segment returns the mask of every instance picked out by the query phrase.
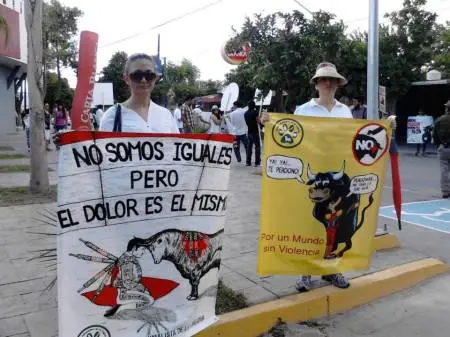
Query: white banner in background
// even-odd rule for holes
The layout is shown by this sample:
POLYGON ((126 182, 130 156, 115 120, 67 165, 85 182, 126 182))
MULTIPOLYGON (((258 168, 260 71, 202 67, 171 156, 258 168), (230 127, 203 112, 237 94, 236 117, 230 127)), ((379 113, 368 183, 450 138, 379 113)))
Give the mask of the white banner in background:
POLYGON ((216 322, 215 307, 228 189, 229 172, 232 153, 232 137, 227 135, 151 135, 96 132, 72 132, 62 135, 59 157, 58 204, 57 213, 60 229, 58 240, 58 278, 59 336, 64 337, 191 336, 216 322))
POLYGON ((408 116, 407 131, 407 144, 417 144, 430 143, 432 140, 432 132, 434 124, 432 116, 408 116))

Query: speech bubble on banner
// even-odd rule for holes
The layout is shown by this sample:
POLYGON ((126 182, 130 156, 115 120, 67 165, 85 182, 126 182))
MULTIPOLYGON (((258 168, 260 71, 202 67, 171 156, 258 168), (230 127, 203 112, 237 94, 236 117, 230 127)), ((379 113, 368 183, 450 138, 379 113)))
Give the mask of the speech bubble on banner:
POLYGON ((377 189, 379 179, 377 175, 373 174, 368 174, 366 175, 361 175, 353 177, 351 181, 350 188, 350 193, 347 195, 349 196, 352 194, 360 195, 372 193, 377 189))
POLYGON ((266 172, 267 176, 273 179, 287 180, 294 179, 304 184, 305 183, 301 176, 303 172, 303 162, 298 158, 291 157, 278 155, 274 155, 267 158, 266 165, 266 172))

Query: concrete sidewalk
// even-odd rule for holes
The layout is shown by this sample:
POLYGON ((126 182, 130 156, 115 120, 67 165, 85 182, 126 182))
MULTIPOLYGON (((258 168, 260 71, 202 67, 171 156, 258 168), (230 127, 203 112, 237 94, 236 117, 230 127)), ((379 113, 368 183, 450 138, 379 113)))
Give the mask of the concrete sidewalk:
MULTIPOLYGON (((35 220, 43 218, 42 213, 46 210, 54 214, 54 204, 0 207, 0 294, 3 298, 0 302, 0 336, 31 337, 46 337, 57 336, 57 318, 56 287, 49 292, 43 290, 57 276, 52 262, 40 263, 29 259, 37 255, 37 250, 55 248, 55 237, 32 234, 30 232, 52 231, 52 227, 43 225, 35 220)), ((250 168, 238 163, 232 169, 230 183, 230 194, 225 229, 224 248, 220 273, 224 283, 236 291, 242 292, 247 298, 250 304, 260 303, 295 293, 295 277, 277 276, 260 278, 256 274, 257 248, 259 232, 260 198, 261 169, 250 168)), ((437 253, 432 249, 428 250, 422 249, 421 242, 430 242, 430 247, 436 242, 440 243, 446 238, 435 238, 430 231, 413 228, 399 234, 404 243, 403 248, 376 253, 370 270, 360 273, 349 273, 350 278, 429 256, 447 256, 445 249, 448 250, 443 242, 443 251, 437 253)), ((407 181, 424 169, 410 163, 424 163, 428 172, 438 172, 437 164, 430 165, 425 158, 408 157, 402 163, 402 173, 407 181), (412 169, 412 176, 408 173, 412 169)), ((404 202, 433 198, 436 193, 436 184, 430 184, 427 190, 410 184, 404 194, 404 202)), ((26 150, 20 133, 6 139, 0 137, 0 146, 12 145, 20 151, 26 150)), ((0 188, 7 181, 21 182, 27 186, 29 177, 25 179, 25 175, 8 174, 9 178, 0 176, 0 188)), ((391 191, 388 185, 383 192, 383 205, 392 204, 391 191)), ((54 167, 56 172, 56 150, 48 153, 50 167, 54 167)), ((387 223, 394 228, 391 222, 380 219, 380 225, 387 223)), ((390 179, 388 175, 385 181, 389 184, 390 179)))
POLYGON ((362 336, 373 337, 380 337, 393 336, 398 337, 449 336, 450 323, 448 319, 450 312, 450 302, 445 294, 450 294, 450 275, 447 274, 425 282, 419 285, 389 297, 361 307, 338 316, 334 316, 305 324, 290 324, 276 328, 276 332, 265 335, 264 337, 273 337, 277 336, 292 337, 358 337, 362 336))

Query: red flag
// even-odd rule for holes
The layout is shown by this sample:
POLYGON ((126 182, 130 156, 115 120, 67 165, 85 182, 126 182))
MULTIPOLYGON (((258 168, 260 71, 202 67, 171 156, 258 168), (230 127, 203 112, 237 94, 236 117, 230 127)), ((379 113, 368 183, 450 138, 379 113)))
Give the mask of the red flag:
POLYGON ((81 31, 80 39, 78 73, 78 79, 72 106, 71 118, 72 120, 72 130, 91 130, 90 121, 90 112, 93 95, 95 81, 97 48, 98 40, 98 34, 93 32, 86 31, 81 31))
POLYGON ((399 154, 395 137, 393 137, 391 141, 390 148, 391 169, 393 192, 393 197, 394 205, 398 221, 398 226, 400 231, 402 229, 401 220, 401 208, 402 204, 401 185, 399 163, 399 154))

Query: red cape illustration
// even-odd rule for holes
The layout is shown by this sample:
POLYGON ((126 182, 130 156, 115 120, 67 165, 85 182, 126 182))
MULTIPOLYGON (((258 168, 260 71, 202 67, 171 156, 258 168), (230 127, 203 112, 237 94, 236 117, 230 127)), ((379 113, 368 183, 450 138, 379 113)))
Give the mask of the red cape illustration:
MULTIPOLYGON (((81 295, 85 297, 93 303, 100 306, 113 306, 117 305, 117 299, 118 291, 112 284, 117 276, 118 272, 118 268, 117 266, 113 268, 111 279, 111 284, 105 286, 100 293, 97 294, 96 290, 83 293, 81 295)), ((154 299, 156 300, 165 296, 171 292, 180 285, 178 283, 170 280, 148 277, 142 277, 141 281, 140 283, 147 289, 154 299)))

